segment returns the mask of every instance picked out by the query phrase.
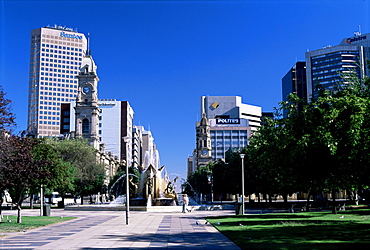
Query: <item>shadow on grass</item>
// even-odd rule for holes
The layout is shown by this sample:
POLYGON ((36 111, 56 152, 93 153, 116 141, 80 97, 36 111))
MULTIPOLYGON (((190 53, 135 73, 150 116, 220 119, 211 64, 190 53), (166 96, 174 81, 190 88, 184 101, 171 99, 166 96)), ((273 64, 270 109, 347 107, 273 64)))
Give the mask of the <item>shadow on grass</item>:
POLYGON ((370 242, 370 219, 365 215, 370 215, 369 211, 357 210, 359 211, 344 211, 339 214, 334 215, 328 212, 312 213, 288 214, 270 214, 246 216, 220 217, 209 218, 209 221, 214 224, 219 221, 220 225, 215 225, 221 232, 243 249, 347 249, 367 249, 370 242), (340 219, 341 215, 345 215, 344 219, 340 219))

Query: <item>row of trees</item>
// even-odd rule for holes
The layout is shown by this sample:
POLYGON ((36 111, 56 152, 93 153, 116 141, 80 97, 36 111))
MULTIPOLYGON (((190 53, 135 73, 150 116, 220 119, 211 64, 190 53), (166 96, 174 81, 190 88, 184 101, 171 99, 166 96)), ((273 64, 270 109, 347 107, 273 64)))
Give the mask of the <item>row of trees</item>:
MULTIPOLYGON (((335 193, 340 190, 346 190, 355 192, 368 188, 370 172, 370 115, 370 80, 366 78, 360 81, 354 74, 348 74, 343 77, 345 84, 340 84, 337 89, 329 90, 317 86, 317 96, 308 102, 300 99, 294 94, 290 94, 288 102, 282 102, 276 112, 276 118, 269 120, 252 137, 248 146, 239 152, 229 151, 226 157, 226 162, 219 161, 211 164, 208 168, 213 171, 214 179, 214 192, 229 193, 241 193, 240 179, 241 165, 240 153, 246 154, 245 161, 246 193, 281 194, 285 200, 290 193, 305 192, 310 196, 325 192, 331 192, 334 199, 335 193), (283 112, 287 115, 282 117, 283 112)), ((198 183, 203 170, 199 171, 189 178, 189 182, 199 189, 198 183)))
MULTIPOLYGON (((49 139, 31 138, 12 135, 11 130, 15 125, 15 117, 11 110, 11 101, 5 98, 5 94, 0 85, 0 205, 2 204, 5 191, 8 191, 12 199, 13 204, 18 210, 18 223, 21 223, 21 207, 22 203, 27 197, 31 197, 31 203, 33 194, 38 194, 42 185, 49 192, 56 191, 62 194, 69 193, 82 196, 97 192, 101 190, 105 176, 104 166, 96 161, 96 151, 87 141, 78 139, 65 140, 49 139)), ((0 206, 0 215, 1 213, 1 205, 0 206)))

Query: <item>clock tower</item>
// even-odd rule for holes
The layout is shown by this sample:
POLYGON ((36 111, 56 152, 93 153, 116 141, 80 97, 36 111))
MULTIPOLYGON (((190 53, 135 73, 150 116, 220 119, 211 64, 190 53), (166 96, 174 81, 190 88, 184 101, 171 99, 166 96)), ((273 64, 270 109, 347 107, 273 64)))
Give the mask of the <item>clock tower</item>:
POLYGON ((200 167, 204 167, 206 166, 211 162, 212 158, 212 151, 211 142, 210 127, 209 122, 207 118, 205 113, 203 113, 203 116, 196 130, 197 132, 197 147, 196 151, 197 155, 197 161, 196 165, 198 170, 200 167))
POLYGON ((75 114, 75 127, 76 137, 81 137, 85 138, 93 145, 95 149, 99 149, 99 144, 100 144, 98 132, 99 115, 100 111, 98 105, 97 86, 99 79, 96 71, 97 67, 91 55, 88 53, 83 59, 81 65, 80 71, 77 76, 78 80, 78 94, 76 99, 75 114))

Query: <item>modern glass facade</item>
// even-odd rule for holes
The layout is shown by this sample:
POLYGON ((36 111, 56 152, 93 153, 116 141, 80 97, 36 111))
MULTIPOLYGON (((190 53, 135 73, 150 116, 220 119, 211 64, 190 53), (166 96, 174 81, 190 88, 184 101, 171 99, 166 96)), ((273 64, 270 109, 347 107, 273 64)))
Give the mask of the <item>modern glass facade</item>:
POLYGON ((356 73, 360 80, 368 72, 367 65, 366 67, 367 61, 370 57, 370 34, 361 35, 357 33, 354 37, 346 38, 337 46, 330 46, 314 51, 306 52, 306 63, 307 73, 306 77, 307 81, 307 89, 308 97, 317 97, 316 85, 319 84, 326 89, 330 90, 334 90, 341 87, 344 84, 346 84, 345 77, 342 77, 347 73, 356 73))
POLYGON ((225 159, 225 152, 229 150, 230 149, 241 149, 247 146, 248 142, 248 134, 247 130, 212 130, 212 128, 210 132, 211 134, 212 157, 213 160, 221 159, 225 159))
POLYGON ((250 137, 252 129, 249 125, 249 121, 246 119, 239 119, 237 124, 220 124, 217 120, 219 119, 209 119, 210 128, 210 132, 212 152, 212 160, 214 161, 218 159, 225 159, 225 153, 230 149, 234 149, 238 150, 242 149, 248 145, 248 138, 250 137))

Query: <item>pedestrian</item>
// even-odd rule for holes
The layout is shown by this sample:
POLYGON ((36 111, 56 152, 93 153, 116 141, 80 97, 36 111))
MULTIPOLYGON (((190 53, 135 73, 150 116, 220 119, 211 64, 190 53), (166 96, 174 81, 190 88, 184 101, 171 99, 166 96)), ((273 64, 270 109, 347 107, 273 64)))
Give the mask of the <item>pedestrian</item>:
POLYGON ((186 213, 189 201, 189 199, 187 195, 188 194, 184 194, 182 199, 183 205, 182 213, 186 213))

